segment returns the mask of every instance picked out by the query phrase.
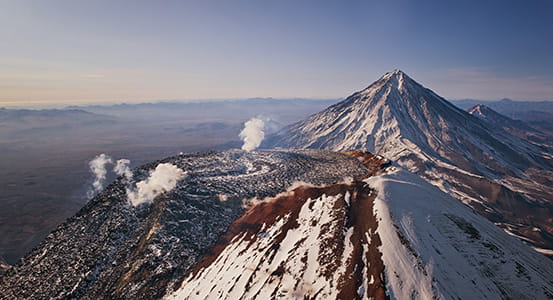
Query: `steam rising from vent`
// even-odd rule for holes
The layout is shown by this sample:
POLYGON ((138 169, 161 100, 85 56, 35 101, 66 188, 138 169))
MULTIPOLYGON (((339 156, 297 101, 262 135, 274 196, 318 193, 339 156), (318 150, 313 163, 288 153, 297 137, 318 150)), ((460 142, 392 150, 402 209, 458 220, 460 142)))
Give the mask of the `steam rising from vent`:
POLYGON ((244 123, 244 129, 240 132, 239 136, 244 143, 242 149, 247 151, 251 151, 259 147, 261 143, 264 138, 264 129, 265 125, 263 120, 257 118, 253 118, 244 123))
POLYGON ((103 188, 106 177, 107 172, 106 165, 113 162, 111 157, 103 153, 102 153, 89 162, 90 171, 94 174, 95 178, 92 184, 92 188, 87 192, 87 197, 92 198, 96 192, 100 192, 103 188))
POLYGON ((149 177, 135 184, 133 180, 133 173, 129 166, 131 160, 127 159, 120 159, 113 163, 113 159, 106 154, 102 153, 89 162, 90 170, 94 174, 95 178, 91 188, 86 194, 89 199, 102 190, 109 170, 105 167, 109 164, 113 164, 113 172, 119 176, 124 176, 126 180, 122 182, 127 186, 126 191, 129 202, 133 205, 137 206, 143 203, 150 203, 158 196, 165 192, 172 190, 176 185, 178 180, 184 178, 185 172, 174 165, 169 163, 158 164, 155 169, 150 171, 149 177))
POLYGON ((114 168, 114 172, 118 175, 121 176, 125 176, 125 177, 129 182, 132 178, 133 174, 129 166, 130 162, 130 160, 126 159, 120 159, 118 160, 117 160, 114 168))
POLYGON ((185 172, 174 165, 168 163, 158 164, 155 170, 151 171, 149 177, 142 181, 136 183, 136 190, 127 189, 128 198, 132 205, 137 206, 143 203, 150 203, 158 196, 165 192, 172 190, 176 185, 178 181, 184 177, 185 172))

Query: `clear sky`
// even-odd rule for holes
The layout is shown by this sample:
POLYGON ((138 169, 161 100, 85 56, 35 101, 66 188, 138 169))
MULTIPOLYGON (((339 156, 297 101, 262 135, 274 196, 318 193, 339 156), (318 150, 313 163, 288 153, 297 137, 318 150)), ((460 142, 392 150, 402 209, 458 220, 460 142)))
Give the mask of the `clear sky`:
POLYGON ((519 100, 553 100, 553 0, 501 1, 282 1, 116 1, 0 0, 0 106, 40 103, 82 103, 151 101, 155 100, 266 97, 340 98, 365 87, 386 72, 398 68, 444 97, 452 99, 473 98, 492 100, 507 97, 519 100))

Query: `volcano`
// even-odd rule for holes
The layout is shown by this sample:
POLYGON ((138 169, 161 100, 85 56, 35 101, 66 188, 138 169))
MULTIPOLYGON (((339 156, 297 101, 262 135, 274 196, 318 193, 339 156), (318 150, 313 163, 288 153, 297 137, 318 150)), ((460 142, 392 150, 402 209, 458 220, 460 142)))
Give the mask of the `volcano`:
POLYGON ((553 153, 550 147, 546 147, 533 143, 509 133, 499 126, 492 126, 484 120, 458 108, 429 89, 425 88, 399 69, 386 74, 368 87, 349 96, 345 100, 288 127, 268 138, 264 146, 305 149, 327 149, 337 151, 351 149, 365 150, 386 157, 408 170, 421 176, 447 193, 470 206, 487 218, 512 234, 518 236, 545 254, 553 254, 553 153))

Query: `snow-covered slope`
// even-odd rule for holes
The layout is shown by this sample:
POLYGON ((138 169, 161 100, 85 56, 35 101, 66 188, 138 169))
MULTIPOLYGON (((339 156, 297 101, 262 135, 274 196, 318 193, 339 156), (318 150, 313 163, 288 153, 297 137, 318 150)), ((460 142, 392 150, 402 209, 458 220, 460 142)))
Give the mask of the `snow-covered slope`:
POLYGON ((363 149, 383 156, 397 162, 403 167, 420 175, 430 182, 461 201, 470 205, 486 217, 509 231, 526 239, 538 248, 553 249, 553 154, 550 148, 541 147, 515 136, 472 115, 454 106, 446 100, 416 82, 401 71, 397 70, 385 75, 365 89, 355 93, 343 101, 300 122, 291 125, 266 140, 265 147, 331 149, 329 150, 363 149))
POLYGON ((237 222, 248 222, 258 214, 265 215, 279 203, 286 209, 279 212, 278 216, 261 221, 261 228, 237 233, 210 264, 190 274, 182 284, 182 288, 175 293, 174 299, 269 299, 280 298, 303 299, 307 298, 330 299, 351 299, 354 294, 369 295, 385 295, 380 276, 383 266, 378 251, 379 241, 375 234, 376 221, 371 209, 370 193, 360 185, 354 186, 341 185, 322 188, 299 188, 265 206, 253 210, 237 222), (353 209, 351 205, 358 206, 365 200, 367 208, 358 215, 368 220, 353 220, 353 209), (377 257, 371 260, 371 252, 377 257), (363 227, 361 221, 367 222, 363 227))
POLYGON ((399 168, 392 167, 385 175, 370 178, 365 182, 378 191, 374 206, 379 223, 377 231, 382 242, 381 252, 385 267, 387 285, 393 296, 398 299, 436 299, 549 299, 553 297, 553 261, 541 255, 511 236, 458 201, 428 183, 420 177, 399 168))
POLYGON ((300 186, 252 208, 242 217, 235 221, 216 249, 209 252, 185 279, 178 290, 165 298, 172 299, 383 299, 387 297, 394 299, 505 299, 509 297, 527 299, 550 299, 553 295, 553 262, 509 235, 461 203, 415 175, 396 167, 390 167, 383 173, 367 179, 320 187, 300 186))

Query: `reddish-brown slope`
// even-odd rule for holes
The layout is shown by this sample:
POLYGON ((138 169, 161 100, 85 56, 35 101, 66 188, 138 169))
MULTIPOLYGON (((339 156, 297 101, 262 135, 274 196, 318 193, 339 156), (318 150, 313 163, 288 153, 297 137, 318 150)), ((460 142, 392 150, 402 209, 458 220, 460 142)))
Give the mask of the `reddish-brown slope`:
MULTIPOLYGON (((226 234, 222 236, 218 242, 201 260, 192 272, 192 277, 196 276, 200 271, 210 266, 233 241, 237 236, 246 234, 244 239, 251 245, 258 239, 263 227, 269 227, 287 216, 285 223, 276 237, 272 247, 278 247, 290 230, 298 227, 298 215, 308 199, 324 199, 323 195, 328 196, 338 196, 334 202, 331 214, 335 222, 321 224, 321 238, 319 256, 317 260, 323 271, 321 275, 330 278, 343 266, 338 258, 343 256, 346 240, 346 229, 353 228, 349 241, 353 247, 348 258, 344 262, 346 271, 341 274, 338 281, 339 299, 359 299, 359 291, 361 287, 369 298, 380 299, 386 299, 384 279, 384 265, 378 248, 382 243, 376 231, 378 224, 376 217, 373 212, 373 206, 376 192, 372 190, 362 181, 354 181, 350 183, 341 183, 323 187, 301 186, 281 195, 253 206, 240 218, 234 221, 230 226, 226 234)), ((367 177, 372 176, 382 169, 388 163, 384 159, 363 151, 349 151, 344 153, 357 157, 368 167, 367 177)), ((272 275, 282 277, 286 271, 284 267, 275 270, 272 275)), ((301 261, 307 262, 307 253, 301 261)), ((255 280, 253 274, 249 281, 255 280)), ((320 224, 311 224, 312 227, 320 224)), ((314 298, 318 295, 309 295, 314 298)))

